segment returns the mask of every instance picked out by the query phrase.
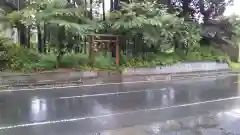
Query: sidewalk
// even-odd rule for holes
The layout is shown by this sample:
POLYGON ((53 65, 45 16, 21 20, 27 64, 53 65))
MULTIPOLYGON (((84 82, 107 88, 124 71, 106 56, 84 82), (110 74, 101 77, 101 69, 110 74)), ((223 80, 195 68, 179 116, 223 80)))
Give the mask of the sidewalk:
POLYGON ((187 79, 199 77, 205 77, 216 76, 224 74, 237 73, 237 71, 232 71, 229 67, 227 63, 220 63, 213 61, 201 61, 197 62, 190 62, 180 63, 168 66, 159 66, 152 68, 127 68, 122 71, 98 71, 76 70, 52 71, 37 73, 24 74, 22 73, 14 73, 0 72, 0 86, 5 87, 13 87, 34 86, 50 85, 67 84, 88 84, 111 83, 127 82, 146 81, 169 81, 179 79, 187 79))
POLYGON ((173 73, 159 74, 134 74, 128 75, 120 72, 110 71, 83 71, 61 72, 48 72, 28 74, 20 74, 6 73, 0 75, 0 89, 2 88, 15 87, 35 87, 47 85, 80 85, 84 84, 85 85, 109 83, 135 82, 148 81, 167 81, 185 79, 197 78, 210 77, 214 77, 224 75, 233 74, 237 74, 238 72, 237 71, 227 70, 218 70, 220 71, 196 72, 173 73))

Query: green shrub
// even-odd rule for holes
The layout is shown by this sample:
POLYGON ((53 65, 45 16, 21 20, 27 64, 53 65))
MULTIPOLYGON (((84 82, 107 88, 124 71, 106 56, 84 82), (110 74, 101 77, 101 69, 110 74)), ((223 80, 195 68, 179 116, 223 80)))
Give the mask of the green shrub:
POLYGON ((93 66, 97 68, 106 69, 108 69, 112 67, 116 67, 115 64, 115 58, 112 58, 110 54, 107 54, 107 56, 102 55, 96 56, 94 62, 93 66))
POLYGON ((240 63, 236 62, 231 62, 230 60, 229 65, 232 69, 240 69, 240 63))
POLYGON ((16 46, 13 47, 9 50, 8 51, 7 56, 8 54, 9 63, 9 67, 13 70, 28 70, 31 66, 33 63, 37 63, 38 62, 40 58, 39 54, 32 50, 21 47, 16 45, 16 46))
POLYGON ((55 69, 56 63, 56 56, 52 54, 48 55, 42 55, 39 62, 37 63, 32 64, 31 67, 32 69, 39 70, 51 70, 55 69))
POLYGON ((179 49, 175 49, 175 52, 170 53, 166 53, 160 52, 155 54, 153 53, 149 53, 141 57, 136 57, 126 56, 122 54, 121 55, 121 63, 123 66, 124 67, 149 67, 162 66, 169 65, 184 61, 199 61, 206 60, 217 61, 226 62, 228 61, 228 57, 220 50, 212 47, 206 46, 204 46, 188 52, 187 51, 187 55, 185 51, 179 49))
POLYGON ((64 68, 72 68, 77 66, 78 64, 78 59, 76 55, 74 54, 67 54, 63 56, 60 62, 60 63, 59 67, 64 68))
POLYGON ((36 51, 29 49, 27 49, 13 42, 13 40, 9 38, 5 37, 0 37, 0 57, 1 67, 9 68, 13 70, 20 70, 24 71, 29 69, 30 65, 33 63, 37 63, 40 57, 38 53, 36 53, 36 51))
MULTIPOLYGON (((59 68, 75 68, 81 66, 79 65, 83 66, 87 65, 88 61, 88 59, 87 55, 81 54, 65 54, 62 58, 60 62, 59 68)), ((34 69, 41 70, 52 70, 56 68, 56 55, 52 54, 47 54, 49 55, 42 55, 39 62, 34 64, 33 63, 31 67, 34 69)))
POLYGON ((204 60, 219 61, 224 62, 224 61, 226 62, 228 58, 229 57, 225 55, 221 50, 213 48, 214 47, 205 46, 203 46, 191 52, 188 52, 187 54, 180 50, 178 50, 176 51, 179 56, 185 61, 200 61, 204 60))
POLYGON ((8 62, 7 53, 7 52, 3 50, 1 51, 0 49, 0 69, 2 69, 6 68, 8 62))
POLYGON ((87 65, 89 61, 89 59, 88 55, 84 54, 76 54, 75 56, 78 64, 81 65, 87 65))
POLYGON ((130 56, 126 56, 123 52, 120 52, 120 62, 119 60, 120 65, 123 65, 129 61, 130 58, 131 60, 130 56))
POLYGON ((68 54, 64 55, 60 63, 60 67, 63 68, 72 68, 80 66, 78 65, 84 66, 88 64, 88 56, 84 54, 68 54))
POLYGON ((169 54, 164 53, 160 53, 155 55, 155 59, 151 60, 157 63, 155 64, 158 65, 164 65, 162 66, 174 64, 181 61, 181 58, 177 55, 175 53, 169 54))
POLYGON ((133 58, 134 57, 129 57, 124 60, 127 62, 122 65, 125 67, 150 67, 161 66, 170 65, 181 61, 181 58, 175 53, 164 53, 160 52, 156 54, 152 53, 147 54, 144 56, 133 58))
MULTIPOLYGON (((146 53, 141 56, 136 57, 125 55, 121 52, 120 55, 120 67, 117 67, 115 63, 115 58, 112 58, 110 52, 105 55, 100 53, 97 57, 96 55, 94 62, 92 66, 89 66, 89 60, 88 55, 84 54, 65 54, 62 58, 59 64, 59 68, 74 68, 78 67, 86 69, 112 69, 116 70, 117 68, 132 67, 149 67, 162 66, 169 65, 184 61, 194 61, 209 60, 213 60, 231 63, 228 56, 225 56, 222 51, 208 46, 204 46, 191 51, 186 54, 183 50, 175 49, 174 52, 164 53, 165 52, 151 53, 146 53)), ((0 37, 0 60, 1 64, 6 65, 11 69, 16 70, 29 71, 30 69, 39 70, 52 70, 56 68, 56 54, 40 55, 34 51, 36 50, 27 49, 15 44, 11 44, 10 40, 4 40, 5 45, 1 42, 3 42, 0 37)))
POLYGON ((8 52, 12 47, 13 46, 15 45, 10 38, 2 37, 0 37, 0 67, 1 69, 8 68, 6 67, 10 64, 9 55, 8 57, 8 52))

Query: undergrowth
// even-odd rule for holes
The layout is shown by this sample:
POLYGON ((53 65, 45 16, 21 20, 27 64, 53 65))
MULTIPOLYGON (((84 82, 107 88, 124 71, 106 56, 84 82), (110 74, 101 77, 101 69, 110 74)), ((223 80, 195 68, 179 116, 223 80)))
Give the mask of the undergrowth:
MULTIPOLYGON (((120 70, 124 68, 131 67, 137 68, 138 67, 149 67, 164 66, 186 61, 210 61, 227 62, 231 67, 236 68, 240 68, 240 64, 232 62, 229 59, 224 53, 214 48, 204 46, 192 52, 186 53, 180 50, 176 50, 172 53, 165 53, 161 52, 155 53, 146 53, 139 56, 124 55, 123 53, 120 53, 120 66, 116 66, 115 62, 115 58, 112 57, 110 53, 105 54, 101 53, 94 57, 94 62, 91 67, 89 64, 89 58, 87 54, 76 54, 70 53, 63 56, 60 62, 59 68, 67 68, 91 70, 120 70)), ((56 69, 56 55, 52 54, 40 55, 31 50, 20 47, 12 47, 7 51, 7 55, 6 60, 8 60, 8 67, 13 70, 18 70, 28 72, 43 71, 48 70, 52 70, 56 69)))

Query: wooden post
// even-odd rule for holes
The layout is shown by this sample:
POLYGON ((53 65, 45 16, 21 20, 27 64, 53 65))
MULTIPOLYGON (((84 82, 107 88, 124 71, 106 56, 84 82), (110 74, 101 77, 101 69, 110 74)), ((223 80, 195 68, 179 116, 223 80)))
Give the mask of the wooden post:
POLYGON ((119 61, 120 57, 119 50, 119 37, 117 35, 116 39, 117 37, 116 42, 116 65, 119 66, 119 61))
POLYGON ((89 46, 89 61, 90 63, 88 64, 93 65, 93 56, 94 58, 93 53, 93 48, 94 40, 94 36, 91 36, 91 40, 89 46))

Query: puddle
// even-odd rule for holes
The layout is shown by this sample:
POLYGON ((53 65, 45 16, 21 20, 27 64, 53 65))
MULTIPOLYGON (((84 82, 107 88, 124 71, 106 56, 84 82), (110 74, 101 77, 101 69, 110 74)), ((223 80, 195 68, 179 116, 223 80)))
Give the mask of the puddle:
POLYGON ((225 112, 213 113, 206 115, 196 116, 192 116, 175 120, 169 120, 164 122, 154 123, 147 125, 140 125, 116 130, 106 131, 100 133, 96 133, 96 134, 101 135, 240 135, 240 129, 239 131, 240 123, 240 110, 238 109, 234 109, 225 112))

